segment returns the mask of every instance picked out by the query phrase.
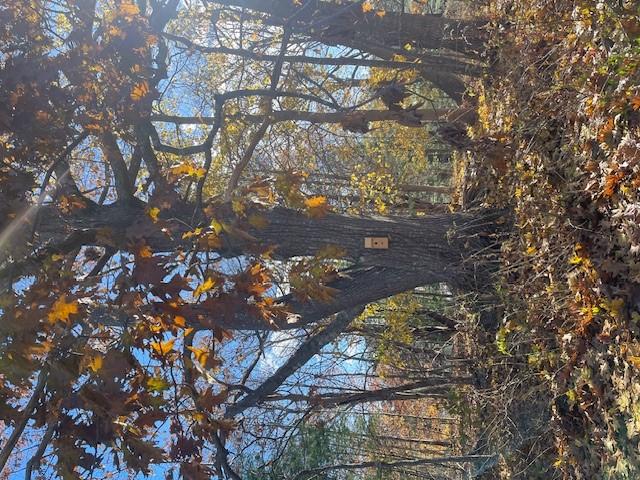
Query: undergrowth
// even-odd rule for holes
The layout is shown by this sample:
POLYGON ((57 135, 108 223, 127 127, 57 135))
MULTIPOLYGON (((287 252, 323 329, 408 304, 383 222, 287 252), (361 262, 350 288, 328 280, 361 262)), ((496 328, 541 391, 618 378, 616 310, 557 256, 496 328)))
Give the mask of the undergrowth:
POLYGON ((499 311, 494 325, 479 322, 476 314, 469 314, 469 347, 478 359, 478 381, 482 388, 473 400, 477 413, 477 447, 499 452, 500 462, 486 469, 486 478, 515 478, 640 479, 640 7, 637 2, 536 0, 530 2, 496 1, 490 5, 492 24, 488 56, 491 62, 489 73, 470 93, 478 106, 478 122, 468 131, 474 146, 464 156, 464 190, 482 191, 485 206, 511 209, 514 213, 514 233, 502 244, 502 270, 497 283, 499 311))

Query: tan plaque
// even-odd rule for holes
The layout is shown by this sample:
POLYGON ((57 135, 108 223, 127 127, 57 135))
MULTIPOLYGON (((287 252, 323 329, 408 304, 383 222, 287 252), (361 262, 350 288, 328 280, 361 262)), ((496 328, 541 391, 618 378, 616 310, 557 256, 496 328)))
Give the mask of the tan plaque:
POLYGON ((364 244, 365 248, 370 249, 389 249, 389 237, 365 237, 364 244))

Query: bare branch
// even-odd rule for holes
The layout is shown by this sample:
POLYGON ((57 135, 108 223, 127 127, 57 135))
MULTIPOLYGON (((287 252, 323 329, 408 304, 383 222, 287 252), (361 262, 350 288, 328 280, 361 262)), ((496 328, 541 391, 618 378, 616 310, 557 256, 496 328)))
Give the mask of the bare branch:
POLYGON ((48 367, 43 366, 39 373, 37 381, 32 395, 27 404, 23 409, 21 418, 15 426, 5 445, 0 452, 0 473, 3 470, 15 447, 23 433, 26 427, 36 405, 40 399, 45 388, 49 372, 48 367))
POLYGON ((228 408, 225 414, 227 418, 232 418, 247 409, 259 403, 272 393, 289 377, 304 365, 326 345, 336 339, 347 327, 362 310, 362 307, 356 307, 346 311, 338 313, 333 321, 320 332, 307 339, 289 359, 272 375, 259 386, 243 397, 236 403, 228 408))

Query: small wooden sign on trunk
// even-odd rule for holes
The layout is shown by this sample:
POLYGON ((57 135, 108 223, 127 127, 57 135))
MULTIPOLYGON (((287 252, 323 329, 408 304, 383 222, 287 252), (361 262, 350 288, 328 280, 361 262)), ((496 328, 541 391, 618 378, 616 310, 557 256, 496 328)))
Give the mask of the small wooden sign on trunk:
POLYGON ((389 237, 364 237, 364 247, 367 249, 389 249, 389 237))

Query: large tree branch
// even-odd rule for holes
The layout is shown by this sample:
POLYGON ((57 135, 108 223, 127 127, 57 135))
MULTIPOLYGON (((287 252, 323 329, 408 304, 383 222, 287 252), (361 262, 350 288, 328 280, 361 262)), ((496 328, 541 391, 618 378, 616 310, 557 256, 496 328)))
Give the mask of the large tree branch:
POLYGON ((230 201, 234 191, 238 184, 241 176, 251 159, 257 146, 266 134, 270 126, 270 122, 268 116, 273 110, 272 98, 276 91, 282 72, 283 64, 283 60, 289 43, 290 33, 289 29, 285 28, 280 50, 280 52, 275 63, 270 79, 270 86, 269 91, 271 94, 264 103, 263 107, 267 115, 257 130, 252 134, 250 142, 241 159, 233 170, 224 193, 224 201, 230 201))
POLYGON ((224 416, 232 418, 260 402, 277 390, 284 381, 304 365, 326 345, 336 339, 362 310, 360 306, 338 313, 333 321, 319 332, 307 339, 285 363, 272 375, 234 404, 227 408, 224 416))
MULTIPOLYGON (((334 293, 330 301, 324 302, 310 301, 304 302, 291 295, 280 297, 275 301, 287 307, 292 314, 286 318, 276 318, 269 322, 247 311, 239 311, 230 316, 226 316, 215 310, 210 310, 199 304, 186 304, 181 307, 181 313, 187 320, 190 326, 199 329, 209 329, 215 327, 236 330, 273 330, 277 331, 297 329, 318 322, 339 312, 352 310, 359 305, 364 305, 411 289, 418 286, 436 282, 439 278, 428 272, 415 272, 379 267, 373 267, 352 273, 352 277, 343 277, 327 284, 334 293)), ((124 326, 136 322, 130 316, 119 308, 101 305, 90 308, 90 318, 93 323, 111 326, 124 326)), ((140 309, 140 314, 158 312, 154 305, 140 309)))
MULTIPOLYGON (((391 110, 363 110, 336 112, 315 112, 290 110, 286 111, 274 111, 268 116, 257 114, 244 114, 227 117, 231 119, 239 118, 245 121, 256 123, 263 122, 267 116, 272 123, 292 121, 306 122, 314 124, 331 124, 340 123, 354 119, 360 119, 365 122, 388 121, 394 121, 410 127, 420 127, 429 122, 436 122, 444 120, 450 111, 445 109, 441 110, 428 109, 406 110, 397 111, 391 110)), ((216 117, 206 116, 189 116, 156 114, 151 116, 151 120, 155 122, 164 122, 178 124, 196 124, 213 125, 216 121, 216 117)))
POLYGON ((116 191, 119 201, 126 202, 133 198, 133 183, 130 178, 128 168, 123 157, 114 134, 110 132, 105 132, 100 137, 101 145, 103 153, 109 164, 114 175, 116 191))
POLYGON ((329 472, 343 470, 349 471, 366 469, 370 468, 379 469, 390 469, 412 467, 426 465, 439 465, 451 463, 467 463, 476 462, 482 460, 487 460, 493 457, 492 455, 463 455, 459 456, 448 456, 408 460, 388 461, 375 460, 356 463, 347 463, 330 465, 301 471, 294 476, 292 480, 317 478, 321 475, 329 472))
POLYGON ((4 468, 9 458, 14 451, 15 447, 23 433, 33 412, 45 389, 49 372, 48 366, 41 369, 33 392, 27 404, 24 408, 21 417, 14 427, 6 443, 0 452, 0 473, 4 468))
MULTIPOLYGON (((330 66, 341 66, 395 69, 419 69, 436 68, 448 73, 463 73, 469 69, 478 68, 473 64, 469 64, 465 62, 455 61, 445 56, 436 56, 422 57, 417 61, 384 60, 350 56, 330 57, 325 57, 301 55, 285 55, 282 60, 286 63, 293 63, 330 66)), ((236 56, 259 62, 277 62, 278 55, 258 53, 250 50, 222 46, 210 47, 199 45, 186 38, 170 34, 163 34, 166 38, 181 44, 190 49, 207 54, 222 54, 236 56)))
POLYGON ((448 392, 450 388, 456 385, 470 383, 471 377, 433 377, 402 385, 382 388, 375 390, 368 390, 352 393, 330 393, 314 395, 292 393, 279 395, 273 394, 263 399, 264 402, 277 402, 281 401, 302 402, 322 408, 332 408, 363 403, 397 400, 410 400, 427 397, 439 398, 448 392))

